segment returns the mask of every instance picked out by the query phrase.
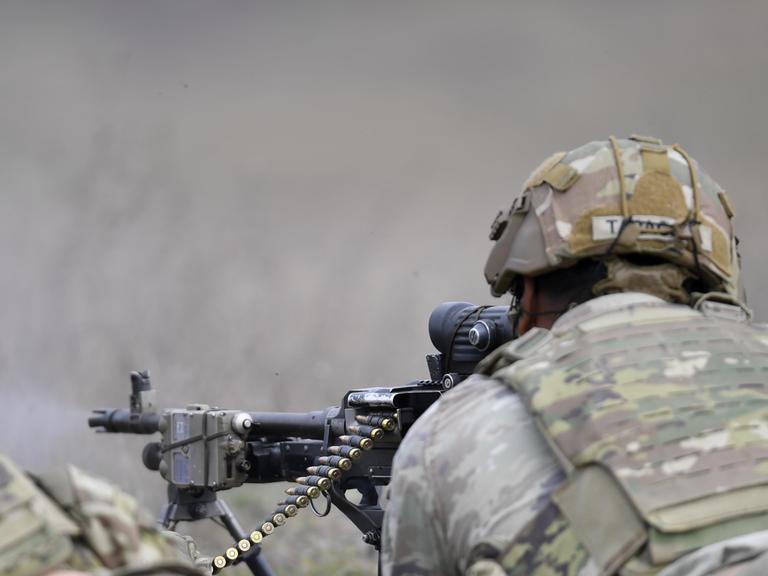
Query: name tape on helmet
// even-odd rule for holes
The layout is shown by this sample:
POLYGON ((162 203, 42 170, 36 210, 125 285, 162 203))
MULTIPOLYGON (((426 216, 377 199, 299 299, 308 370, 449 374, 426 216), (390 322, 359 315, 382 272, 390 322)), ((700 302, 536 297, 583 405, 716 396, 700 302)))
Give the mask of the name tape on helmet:
MULTIPOLYGON (((676 236, 673 232, 677 223, 675 219, 670 217, 654 215, 632 215, 630 220, 640 228, 639 240, 647 240, 676 241, 676 236)), ((617 237, 623 227, 624 219, 621 215, 609 215, 605 216, 592 216, 592 235, 594 241, 611 240, 617 237)), ((712 251, 712 230, 708 226, 700 225, 699 230, 701 241, 701 249, 708 252, 712 251)))

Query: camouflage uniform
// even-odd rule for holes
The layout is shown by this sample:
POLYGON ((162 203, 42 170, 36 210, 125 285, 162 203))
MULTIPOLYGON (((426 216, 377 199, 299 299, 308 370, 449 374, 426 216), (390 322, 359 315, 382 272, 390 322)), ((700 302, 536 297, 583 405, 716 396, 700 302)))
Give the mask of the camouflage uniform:
POLYGON ((196 567, 197 553, 191 540, 176 534, 157 531, 152 519, 133 498, 100 479, 89 475, 71 466, 61 473, 33 479, 19 469, 7 458, 0 454, 0 574, 7 576, 36 576, 56 570, 69 570, 118 575, 145 574, 180 574, 196 576, 210 572, 203 558, 196 567))
POLYGON ((410 429, 395 458, 385 521, 382 557, 385 574, 462 574, 472 549, 481 542, 494 542, 501 547, 526 524, 539 505, 564 477, 519 399, 501 383, 482 376, 474 376, 447 394, 427 411, 410 429), (457 433, 457 423, 463 424, 465 433, 457 433))
POLYGON ((673 576, 715 574, 768 575, 768 494, 768 332, 749 323, 741 283, 732 207, 723 189, 679 146, 668 146, 650 137, 595 142, 548 158, 532 174, 507 214, 500 213, 490 231, 495 244, 484 271, 494 296, 513 291, 518 307, 529 279, 567 269, 586 260, 604 274, 585 285, 593 298, 562 315, 550 330, 534 328, 490 355, 478 368, 480 373, 444 396, 411 428, 396 457, 384 527, 383 574, 582 576, 620 574, 624 576, 673 576))
POLYGON ((384 561, 386 575, 423 574, 601 574, 623 565, 623 574, 655 574, 666 566, 664 576, 698 574, 691 565, 710 568, 751 558, 768 548, 768 506, 768 468, 761 464, 768 454, 768 333, 743 322, 737 308, 730 320, 713 317, 731 311, 720 306, 708 315, 642 294, 620 294, 591 300, 561 317, 551 331, 537 329, 494 353, 481 369, 493 379, 477 375, 448 394, 413 426, 396 457, 385 526, 384 561), (611 470, 632 502, 600 476, 603 469, 611 470), (572 481, 569 495, 565 476, 583 476, 597 494, 572 481), (595 539, 583 543, 572 535, 586 526, 595 539), (571 515, 568 520, 551 516, 554 501, 571 515), (674 560, 699 547, 698 553, 674 560))

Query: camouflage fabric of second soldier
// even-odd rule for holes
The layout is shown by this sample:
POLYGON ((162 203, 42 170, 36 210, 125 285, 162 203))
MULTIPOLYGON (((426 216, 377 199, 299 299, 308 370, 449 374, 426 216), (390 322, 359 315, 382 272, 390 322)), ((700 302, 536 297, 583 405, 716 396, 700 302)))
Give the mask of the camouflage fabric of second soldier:
POLYGON ((71 466, 57 473, 38 478, 34 480, 22 471, 9 459, 0 454, 0 573, 4 576, 38 576, 58 569, 124 576, 135 574, 178 574, 197 576, 209 573, 210 559, 199 558, 195 547, 189 538, 155 529, 153 518, 137 504, 135 499, 103 480, 71 466))

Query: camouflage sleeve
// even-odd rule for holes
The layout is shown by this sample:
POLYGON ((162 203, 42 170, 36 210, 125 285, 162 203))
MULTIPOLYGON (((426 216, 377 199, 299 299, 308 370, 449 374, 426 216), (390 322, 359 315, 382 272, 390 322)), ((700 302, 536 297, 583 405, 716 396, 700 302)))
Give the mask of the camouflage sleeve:
POLYGON ((392 576, 450 574, 450 570, 443 566, 446 556, 433 494, 430 489, 432 485, 425 464, 425 447, 429 444, 431 413, 438 409, 435 405, 411 428, 402 443, 393 462, 393 475, 387 494, 386 513, 384 518, 382 556, 382 576, 392 576))
POLYGON ((466 571, 476 548, 483 544, 501 548, 524 527, 547 502, 549 493, 562 481, 562 473, 534 422, 517 396, 504 384, 489 378, 474 376, 445 395, 416 422, 403 441, 393 464, 393 473, 384 525, 382 560, 385 575, 423 574, 458 575, 466 571))

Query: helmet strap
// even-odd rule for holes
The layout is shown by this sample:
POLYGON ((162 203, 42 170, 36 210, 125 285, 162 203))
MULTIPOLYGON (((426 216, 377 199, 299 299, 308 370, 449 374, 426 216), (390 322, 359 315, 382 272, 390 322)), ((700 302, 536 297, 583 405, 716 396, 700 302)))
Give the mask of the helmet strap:
POLYGON ((609 139, 613 151, 614 159, 616 164, 617 176, 620 194, 622 215, 624 219, 624 223, 628 221, 630 216, 629 211, 627 194, 624 171, 624 167, 620 148, 617 139, 611 135, 609 139))
POLYGON ((694 260, 698 275, 700 279, 704 278, 701 267, 699 255, 701 251, 701 247, 700 226, 702 222, 700 188, 698 176, 694 163, 690 156, 678 143, 671 147, 680 154, 685 160, 688 166, 692 190, 693 204, 692 214, 689 214, 688 223, 690 229, 692 249, 694 260))

